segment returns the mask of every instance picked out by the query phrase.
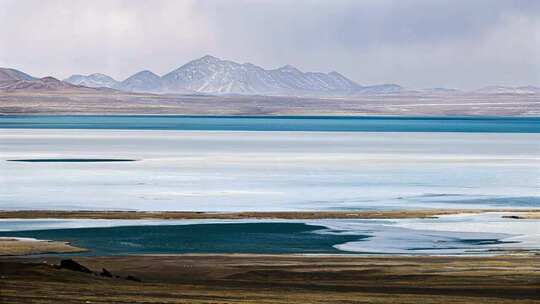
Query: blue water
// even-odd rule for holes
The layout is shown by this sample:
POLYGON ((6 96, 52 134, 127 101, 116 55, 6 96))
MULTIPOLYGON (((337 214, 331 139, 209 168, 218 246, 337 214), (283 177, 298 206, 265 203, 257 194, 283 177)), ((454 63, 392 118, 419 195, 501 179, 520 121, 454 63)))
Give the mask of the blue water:
MULTIPOLYGON (((54 220, 12 220, 0 222, 0 237, 18 237, 35 238, 44 240, 68 241, 75 245, 90 250, 76 255, 172 254, 195 253, 248 253, 271 254, 365 254, 450 254, 481 253, 491 249, 503 249, 509 246, 520 246, 519 241, 508 239, 512 234, 481 232, 459 232, 401 228, 396 221, 383 220, 379 221, 361 220, 324 220, 306 223, 296 222, 270 222, 198 223, 194 222, 182 224, 159 221, 136 220, 128 223, 124 221, 82 220, 54 220)), ((479 224, 488 223, 486 230, 499 229, 511 220, 489 215, 481 215, 473 218, 467 217, 460 218, 418 219, 408 220, 409 224, 415 221, 422 225, 422 221, 430 221, 435 226, 451 222, 454 226, 465 225, 477 220, 479 224)), ((530 248, 530 244, 522 248, 530 248)))
POLYGON ((234 224, 203 224, 181 225, 138 226, 91 228, 60 229, 6 232, 1 232, 0 236, 21 237, 28 237, 47 240, 69 241, 73 244, 90 250, 86 255, 152 254, 209 253, 335 253, 342 252, 331 246, 338 244, 362 239, 369 236, 324 234, 312 233, 318 230, 327 229, 323 226, 309 225, 298 223, 236 223, 234 224))
POLYGON ((85 116, 17 116, 7 115, 0 117, 0 128, 72 129, 112 129, 135 130, 212 130, 235 131, 342 131, 357 132, 361 131, 372 132, 479 132, 502 133, 540 133, 540 117, 369 117, 291 116, 271 117, 249 116, 106 116, 89 115, 85 116))

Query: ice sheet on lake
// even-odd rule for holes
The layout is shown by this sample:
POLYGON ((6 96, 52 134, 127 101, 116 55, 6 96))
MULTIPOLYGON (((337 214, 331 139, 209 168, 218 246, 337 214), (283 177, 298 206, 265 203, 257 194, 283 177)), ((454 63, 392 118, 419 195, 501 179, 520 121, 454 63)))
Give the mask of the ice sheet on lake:
POLYGON ((113 209, 215 211, 332 210, 458 208, 497 208, 506 207, 535 208, 540 206, 540 134, 444 133, 294 132, 157 131, 125 130, 36 130, 0 129, 0 209, 113 209), (134 159, 139 161, 120 163, 21 163, 5 161, 9 159, 36 159, 41 158, 111 158, 134 159))
POLYGON ((233 223, 274 223, 295 222, 327 227, 314 233, 358 235, 360 240, 336 245, 334 247, 345 252, 369 254, 401 254, 414 255, 418 254, 439 255, 503 253, 513 250, 540 250, 540 220, 516 220, 502 217, 506 213, 485 213, 483 214, 464 214, 445 216, 435 219, 349 220, 342 219, 320 220, 257 220, 253 219, 235 220, 108 220, 86 219, 12 219, 0 221, 0 231, 16 231, 73 228, 115 227, 120 226, 155 225, 181 225, 218 223, 222 224, 233 223), (367 235, 371 237, 362 238, 367 235))
POLYGON ((517 220, 502 217, 505 213, 490 212, 481 214, 468 214, 446 215, 432 219, 403 219, 381 220, 367 220, 368 224, 363 222, 340 220, 330 220, 324 225, 340 233, 354 234, 371 233, 372 237, 364 240, 339 244, 334 247, 344 251, 368 253, 407 254, 465 254, 505 252, 516 250, 540 250, 540 220, 517 220))

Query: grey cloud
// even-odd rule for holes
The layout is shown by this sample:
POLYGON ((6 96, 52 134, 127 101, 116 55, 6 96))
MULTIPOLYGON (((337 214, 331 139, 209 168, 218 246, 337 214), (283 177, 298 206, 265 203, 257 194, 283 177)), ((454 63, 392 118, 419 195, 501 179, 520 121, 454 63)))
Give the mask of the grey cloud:
POLYGON ((484 0, 369 0, 293 1, 277 0, 123 1, 119 1, 0 0, 0 65, 19 68, 38 75, 67 76, 72 73, 104 72, 121 79, 144 68, 163 74, 191 59, 208 54, 243 62, 248 61, 270 68, 291 63, 305 70, 339 71, 361 83, 394 82, 413 87, 444 86, 471 88, 491 84, 539 84, 540 55, 540 1, 484 0))
POLYGON ((332 1, 206 1, 204 8, 208 11, 221 34, 220 37, 230 38, 232 33, 243 35, 247 38, 263 40, 270 38, 292 42, 310 47, 332 42, 347 46, 370 46, 374 44, 393 44, 434 42, 483 36, 506 16, 517 14, 540 16, 540 1, 504 1, 482 0, 471 1, 449 0, 432 1, 420 0, 409 0, 391 1, 385 0, 353 1, 336 0, 332 1))

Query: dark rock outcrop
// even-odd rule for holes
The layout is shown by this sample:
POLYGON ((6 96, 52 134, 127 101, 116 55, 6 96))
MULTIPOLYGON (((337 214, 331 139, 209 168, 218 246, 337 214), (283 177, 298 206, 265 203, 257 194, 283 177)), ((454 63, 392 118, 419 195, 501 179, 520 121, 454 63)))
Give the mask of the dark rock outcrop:
POLYGON ((103 268, 102 269, 102 273, 101 271, 100 276, 105 277, 113 278, 111 277, 113 277, 112 273, 110 273, 107 269, 103 268))
POLYGON ((66 269, 68 270, 80 272, 87 273, 91 274, 93 272, 91 270, 84 266, 71 259, 62 259, 58 268, 61 269, 66 269))
POLYGON ((141 282, 142 281, 138 278, 134 276, 130 275, 129 275, 124 279, 137 282, 141 282))
MULTIPOLYGON (((101 272, 92 272, 91 270, 75 261, 71 259, 62 259, 59 265, 54 266, 59 269, 65 269, 73 271, 85 273, 103 277, 112 278, 120 278, 120 275, 115 275, 103 267, 101 272)), ((130 275, 128 275, 123 279, 136 282, 142 282, 142 280, 137 277, 130 275)))
POLYGON ((523 219, 525 218, 520 216, 514 215, 504 215, 506 216, 502 216, 502 218, 515 219, 523 219))

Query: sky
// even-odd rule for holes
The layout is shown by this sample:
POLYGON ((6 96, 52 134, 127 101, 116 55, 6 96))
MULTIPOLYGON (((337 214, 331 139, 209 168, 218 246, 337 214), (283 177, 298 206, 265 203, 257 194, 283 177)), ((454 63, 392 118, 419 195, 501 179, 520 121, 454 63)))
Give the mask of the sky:
POLYGON ((15 68, 39 77, 52 76, 62 79, 74 74, 103 73, 122 80, 139 71, 147 69, 162 75, 192 60, 208 54, 241 63, 250 62, 268 69, 290 64, 304 71, 339 72, 362 85, 396 83, 411 88, 445 87, 463 89, 472 89, 490 85, 540 85, 540 1, 534 0, 260 0, 92 0, 0 0, 0 66, 15 68))

